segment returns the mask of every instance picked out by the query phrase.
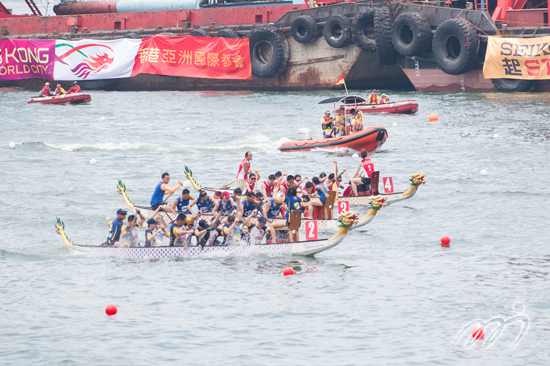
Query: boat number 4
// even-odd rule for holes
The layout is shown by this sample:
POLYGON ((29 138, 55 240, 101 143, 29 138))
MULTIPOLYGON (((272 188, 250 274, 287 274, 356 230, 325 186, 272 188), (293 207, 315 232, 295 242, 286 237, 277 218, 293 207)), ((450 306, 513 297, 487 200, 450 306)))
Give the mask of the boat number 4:
POLYGON ((306 221, 305 225, 306 229, 306 241, 310 241, 317 240, 318 238, 318 230, 317 221, 306 221))
POLYGON ((384 192, 385 194, 389 194, 394 193, 394 189, 392 177, 384 177, 383 180, 384 192))
POLYGON ((342 214, 348 212, 349 210, 349 202, 347 201, 340 201, 338 204, 338 214, 342 214))

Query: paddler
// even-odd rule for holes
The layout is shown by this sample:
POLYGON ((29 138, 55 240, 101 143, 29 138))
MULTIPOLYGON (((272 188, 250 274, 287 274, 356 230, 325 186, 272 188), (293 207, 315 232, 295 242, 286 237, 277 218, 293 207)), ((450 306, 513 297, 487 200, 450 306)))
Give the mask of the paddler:
POLYGON ((201 213, 207 213, 211 212, 214 207, 216 203, 216 201, 211 197, 209 197, 206 191, 202 191, 199 193, 199 197, 189 204, 190 210, 192 206, 196 204, 198 209, 201 213))
POLYGON ((267 200, 271 198, 276 187, 276 175, 272 174, 268 176, 268 179, 261 183, 261 190, 264 197, 267 200))
POLYGON ((177 200, 173 202, 170 206, 171 207, 171 211, 174 210, 178 213, 192 214, 192 212, 190 203, 195 200, 194 198, 190 196, 190 191, 187 189, 183 189, 181 196, 177 198, 177 200))
POLYGON ((329 110, 325 111, 325 115, 321 119, 323 134, 324 138, 329 138, 334 136, 333 133, 334 123, 333 125, 334 119, 335 118, 332 118, 330 114, 331 113, 329 110))
POLYGON ((386 104, 390 103, 390 101, 386 94, 383 94, 381 95, 380 104, 386 104))
POLYGON ((56 88, 54 92, 55 95, 61 95, 66 93, 64 89, 62 88, 60 84, 57 84, 56 88))
POLYGON ((176 214, 175 210, 173 209, 171 205, 166 205, 163 200, 164 200, 164 195, 168 194, 172 194, 178 190, 184 184, 180 181, 177 186, 172 188, 167 185, 170 181, 170 174, 166 172, 161 175, 162 181, 158 183, 152 196, 150 203, 152 210, 156 210, 158 207, 163 206, 163 208, 168 210, 176 214))
POLYGON ((358 132, 363 130, 363 114, 360 110, 352 109, 351 109, 350 113, 353 117, 352 122, 352 129, 353 133, 358 132))
POLYGON ((77 93, 81 91, 81 89, 77 82, 78 81, 74 81, 73 85, 67 92, 67 94, 73 93, 77 93))
POLYGON ((209 226, 205 219, 201 219, 198 223, 198 227, 193 231, 193 235, 197 237, 197 245, 200 245, 202 249, 209 241, 213 242, 220 233, 216 230, 218 223, 222 213, 218 213, 213 222, 209 226))
POLYGON ((44 97, 54 95, 51 92, 49 85, 51 85, 47 81, 41 91, 40 96, 40 97, 44 97))
POLYGON ((245 154, 245 158, 243 159, 239 165, 238 173, 236 179, 236 186, 242 190, 244 192, 245 188, 245 184, 249 175, 251 172, 251 165, 250 161, 252 160, 253 156, 251 152, 248 150, 245 154))
POLYGON ((288 189, 291 187, 295 187, 295 180, 293 175, 288 175, 286 179, 283 183, 279 185, 279 191, 282 191, 285 195, 286 197, 288 189))
POLYGON ((372 160, 368 158, 368 154, 366 150, 362 149, 360 154, 361 158, 361 162, 359 164, 356 172, 351 180, 351 185, 353 193, 357 196, 358 194, 357 189, 357 185, 363 184, 367 187, 370 187, 371 179, 372 172, 374 171, 374 166, 372 160))
POLYGON ((261 178, 258 171, 256 169, 255 173, 250 173, 249 176, 248 181, 246 181, 245 185, 245 189, 242 194, 247 194, 248 192, 252 192, 256 193, 258 191, 257 186, 257 181, 261 178))
POLYGON ((142 226, 145 221, 145 217, 141 213, 139 209, 136 209, 136 213, 137 213, 141 219, 137 220, 135 215, 128 216, 127 220, 128 224, 122 234, 123 239, 122 240, 123 246, 136 247, 140 247, 139 243, 139 239, 138 228, 142 227, 142 226))
MULTIPOLYGON (((302 203, 302 199, 296 196, 297 192, 295 187, 289 187, 286 197, 284 201, 285 204, 288 209, 286 225, 288 226, 290 224, 290 220, 292 216, 292 212, 298 210, 303 212, 302 203)), ((299 241, 299 230, 296 230, 293 234, 289 229, 289 242, 299 241)))
POLYGON ((169 246, 184 246, 191 234, 193 234, 194 230, 186 228, 186 224, 192 223, 192 220, 187 218, 186 214, 180 213, 176 218, 175 222, 171 225, 169 230, 170 236, 170 242, 169 246))
POLYGON ((161 222, 157 221, 153 216, 146 221, 148 226, 145 232, 145 236, 146 240, 145 243, 145 247, 158 246, 163 246, 163 237, 170 237, 170 234, 164 229, 167 227, 162 217, 161 218, 161 222), (158 225, 162 225, 159 227, 158 225))
POLYGON ((219 212, 224 216, 228 216, 234 213, 237 209, 237 204, 231 197, 229 192, 226 191, 222 193, 222 197, 215 205, 213 209, 214 214, 215 213, 219 212))
POLYGON ((367 101, 371 104, 379 104, 379 96, 377 94, 375 88, 373 91, 367 99, 367 101))
POLYGON ((239 216, 243 218, 246 218, 251 215, 254 210, 257 210, 263 213, 263 211, 261 207, 261 200, 257 200, 254 193, 253 192, 249 192, 246 196, 246 197, 238 207, 239 207, 239 216))
POLYGON ((335 122, 335 126, 338 130, 338 134, 342 136, 348 134, 347 128, 347 123, 346 110, 344 106, 339 107, 339 113, 336 117, 335 122))
POLYGON ((125 221, 127 215, 127 211, 123 209, 118 209, 116 213, 117 214, 117 218, 109 222, 110 229, 109 234, 105 243, 100 245, 113 246, 117 247, 122 245, 120 239, 121 233, 125 231, 126 227, 124 224, 124 219, 125 221))

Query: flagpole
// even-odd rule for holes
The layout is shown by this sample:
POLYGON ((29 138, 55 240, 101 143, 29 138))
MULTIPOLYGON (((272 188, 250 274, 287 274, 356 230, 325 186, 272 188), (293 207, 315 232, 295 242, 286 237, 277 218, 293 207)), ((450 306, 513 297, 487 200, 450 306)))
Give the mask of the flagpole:
POLYGON ((345 81, 345 79, 344 80, 343 79, 345 88, 346 92, 346 95, 349 96, 349 95, 345 81))

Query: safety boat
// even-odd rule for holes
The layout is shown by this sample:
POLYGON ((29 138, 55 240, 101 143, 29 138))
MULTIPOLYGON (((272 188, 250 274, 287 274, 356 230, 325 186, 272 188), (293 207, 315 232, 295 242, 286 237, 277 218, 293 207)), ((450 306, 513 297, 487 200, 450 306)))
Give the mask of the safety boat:
POLYGON ((235 253, 242 253, 247 255, 254 254, 289 255, 311 256, 327 250, 334 247, 343 241, 350 228, 356 220, 356 213, 352 212, 348 212, 339 218, 340 226, 337 232, 328 239, 324 239, 286 243, 271 243, 251 244, 244 242, 239 242, 235 245, 226 245, 184 246, 132 247, 112 247, 85 245, 78 245, 69 240, 64 231, 65 227, 63 222, 58 218, 56 225, 56 232, 62 236, 64 244, 76 248, 93 253, 111 256, 130 258, 167 258, 178 257, 223 256, 235 253))
POLYGON ((353 149, 359 151, 364 149, 370 152, 374 151, 382 146, 386 142, 388 135, 386 130, 383 126, 373 126, 352 134, 348 135, 329 138, 318 139, 314 140, 310 139, 295 141, 287 141, 277 148, 283 152, 306 151, 319 148, 325 149, 346 148, 353 149))
POLYGON ((89 103, 91 100, 91 96, 89 93, 85 93, 81 92, 82 93, 74 93, 57 95, 53 96, 39 97, 35 97, 28 100, 27 104, 41 103, 42 104, 76 104, 89 103))
POLYGON ((383 104, 369 104, 365 98, 358 96, 347 95, 347 96, 328 98, 317 103, 318 105, 327 104, 334 104, 334 113, 338 113, 339 107, 344 106, 348 115, 352 109, 359 110, 364 113, 390 113, 394 114, 398 113, 411 114, 418 112, 418 103, 412 100, 399 102, 395 102, 383 104))
MULTIPOLYGON (((369 211, 364 215, 355 220, 350 229, 356 229, 365 226, 373 220, 381 208, 387 206, 387 196, 378 195, 376 196, 370 196, 365 205, 369 205, 369 211)), ((332 231, 337 230, 340 225, 338 219, 328 219, 302 218, 301 223, 307 228, 310 222, 315 222, 318 231, 332 231)), ((144 216, 148 218, 152 216, 153 211, 150 206, 145 206, 135 205, 129 198, 126 192, 127 188, 119 179, 117 187, 119 194, 121 194, 128 209, 134 211, 138 208, 144 216)), ((158 213, 166 218, 167 222, 172 222, 176 219, 176 215, 171 212, 165 211, 158 213)), ((201 214, 201 219, 205 220, 209 223, 215 219, 211 213, 201 214)), ((193 175, 189 175, 194 186, 197 191, 204 189, 211 192, 211 189, 199 187, 191 176, 193 175)), ((276 222, 286 222, 284 218, 269 219, 269 223, 276 222)), ((258 224, 258 219, 254 218, 251 223, 258 224)), ((191 170, 186 167, 186 172, 191 170)))

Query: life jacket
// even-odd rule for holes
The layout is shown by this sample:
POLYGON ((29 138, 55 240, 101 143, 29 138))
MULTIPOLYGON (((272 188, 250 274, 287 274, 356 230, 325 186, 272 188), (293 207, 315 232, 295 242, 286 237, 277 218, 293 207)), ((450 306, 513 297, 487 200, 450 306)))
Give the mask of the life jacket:
POLYGON ((44 86, 41 93, 42 93, 43 96, 48 96, 52 93, 50 93, 50 88, 46 86, 44 86))
POLYGON ((55 92, 56 93, 54 94, 59 95, 65 94, 65 90, 63 88, 57 89, 56 87, 55 92))
POLYGON ((81 89, 79 85, 78 84, 75 88, 74 84, 69 90, 68 93, 76 93, 80 92, 81 89))
POLYGON ((381 100, 381 104, 385 104, 389 103, 389 99, 386 95, 386 97, 382 97, 381 100))
POLYGON ((367 157, 362 161, 362 165, 363 169, 362 177, 366 177, 371 178, 371 175, 374 170, 374 166, 372 161, 371 159, 367 157))
POLYGON ((369 98, 370 102, 370 104, 378 104, 379 98, 377 94, 373 92, 373 94, 372 92, 369 98))
POLYGON ((236 178, 239 179, 249 180, 248 179, 248 178, 245 174, 245 170, 243 165, 246 161, 248 164, 248 170, 250 173, 251 169, 251 165, 250 161, 245 158, 244 158, 239 165, 238 173, 236 178))
POLYGON ((333 127, 333 123, 331 121, 331 123, 327 125, 328 124, 323 124, 323 122, 327 123, 326 122, 331 120, 333 118, 329 117, 328 120, 326 117, 322 117, 321 119, 322 125, 322 130, 328 132, 332 131, 333 127))

